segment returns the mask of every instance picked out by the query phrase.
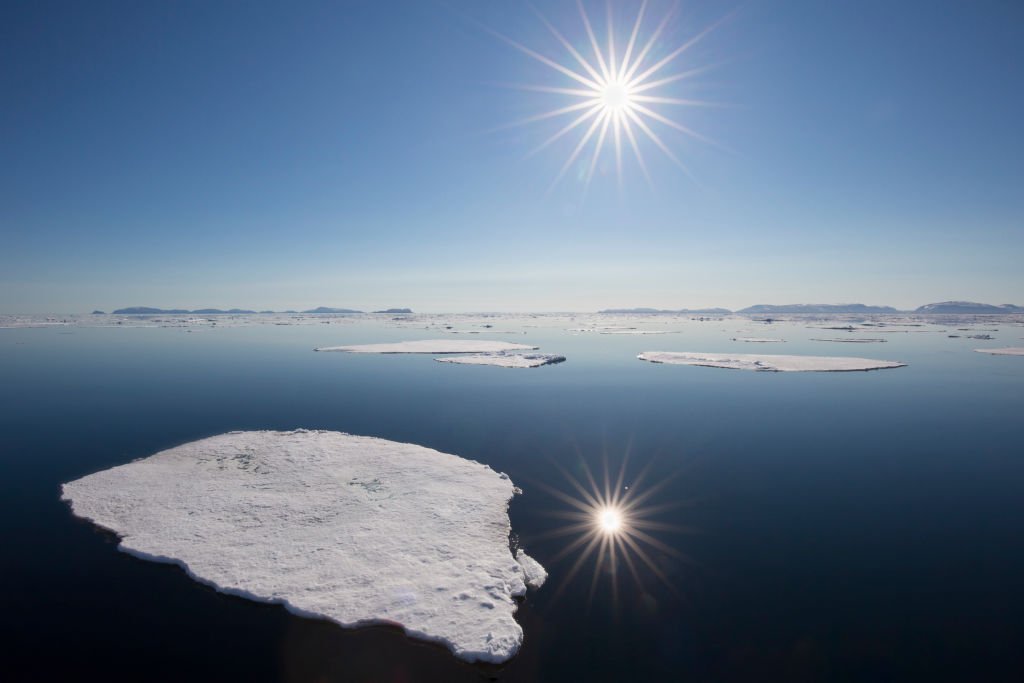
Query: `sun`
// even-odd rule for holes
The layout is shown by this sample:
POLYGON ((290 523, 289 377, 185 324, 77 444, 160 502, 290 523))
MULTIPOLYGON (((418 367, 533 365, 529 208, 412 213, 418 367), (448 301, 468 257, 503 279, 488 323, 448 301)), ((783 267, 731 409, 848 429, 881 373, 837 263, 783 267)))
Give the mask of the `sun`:
POLYGON ((579 137, 551 185, 556 186, 574 165, 582 161, 584 188, 588 187, 603 152, 613 153, 617 179, 621 188, 625 155, 629 150, 650 185, 651 177, 641 149, 645 143, 652 144, 688 175, 692 176, 677 154, 662 137, 665 127, 711 144, 715 143, 678 120, 659 111, 661 107, 703 107, 717 104, 709 101, 662 95, 664 88, 696 76, 708 70, 711 66, 691 65, 682 71, 666 74, 662 71, 699 42, 728 17, 710 26, 662 56, 663 35, 676 10, 675 5, 649 33, 643 32, 648 1, 643 0, 627 37, 618 35, 613 21, 612 2, 608 2, 605 22, 606 36, 603 41, 598 38, 582 0, 576 1, 589 46, 581 51, 537 10, 538 17, 572 59, 554 59, 501 34, 487 29, 495 36, 568 79, 560 85, 518 84, 509 86, 517 89, 547 93, 568 98, 568 104, 501 127, 519 126, 547 120, 572 117, 570 121, 529 153, 535 154, 578 130, 579 137))
POLYGON ((632 100, 630 91, 627 85, 621 82, 616 81, 607 84, 602 88, 601 93, 602 104, 607 114, 615 115, 624 108, 632 106, 632 100))

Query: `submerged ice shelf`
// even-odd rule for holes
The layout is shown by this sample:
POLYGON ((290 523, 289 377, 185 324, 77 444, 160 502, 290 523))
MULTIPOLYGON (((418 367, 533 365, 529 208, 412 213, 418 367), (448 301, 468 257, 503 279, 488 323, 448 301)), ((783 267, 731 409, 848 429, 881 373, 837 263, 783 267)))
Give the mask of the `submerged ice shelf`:
POLYGON ((656 351, 639 353, 638 359, 656 363, 690 365, 760 371, 787 372, 835 372, 862 371, 903 367, 904 363, 863 358, 787 355, 685 352, 667 352, 656 351))
POLYGON ((440 340, 421 340, 386 343, 326 347, 317 347, 315 351, 334 351, 355 353, 402 354, 454 354, 465 353, 470 354, 499 352, 521 350, 534 350, 540 347, 530 345, 506 342, 502 341, 453 339, 444 339, 440 340))
POLYGON ((542 584, 547 572, 521 550, 514 558, 509 547, 510 527, 507 508, 516 490, 509 478, 482 464, 420 446, 335 432, 298 430, 293 432, 232 432, 190 443, 64 484, 62 497, 77 515, 121 536, 119 549, 145 559, 179 564, 194 578, 228 594, 280 604, 296 614, 325 617, 346 627, 382 623, 400 626, 411 636, 442 643, 463 660, 503 662, 518 652, 524 633, 513 617, 517 597, 542 584))

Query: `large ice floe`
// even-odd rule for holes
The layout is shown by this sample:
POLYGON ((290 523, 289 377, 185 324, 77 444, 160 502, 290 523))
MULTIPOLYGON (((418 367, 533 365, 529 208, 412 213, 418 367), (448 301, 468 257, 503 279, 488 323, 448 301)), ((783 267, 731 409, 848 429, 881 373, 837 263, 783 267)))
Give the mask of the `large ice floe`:
POLYGON ((512 353, 498 352, 496 353, 485 353, 461 356, 457 355, 434 359, 439 362, 446 363, 478 365, 489 365, 510 368, 529 368, 560 363, 566 360, 564 356, 552 354, 532 353, 527 354, 521 353, 512 353))
POLYGON ((862 371, 903 367, 904 363, 863 358, 810 356, 724 353, 676 352, 644 352, 638 355, 638 359, 656 363, 690 365, 714 367, 718 368, 781 372, 806 372, 810 371, 831 372, 862 371))
POLYGON ((93 474, 63 485, 63 497, 77 515, 121 536, 119 549, 145 559, 179 564, 195 579, 228 594, 282 604, 297 615, 324 617, 344 626, 390 624, 402 627, 408 635, 444 644, 460 659, 501 663, 518 652, 524 633, 513 617, 516 597, 545 580, 544 568, 521 551, 514 558, 509 547, 510 524, 506 509, 516 490, 509 478, 478 462, 414 445, 332 431, 233 432, 185 444, 137 461, 93 474))
POLYGON ((1017 355, 1024 356, 1024 347, 1010 347, 1006 348, 989 348, 975 349, 976 352, 997 355, 1017 355))
POLYGON ((443 339, 441 340, 422 340, 358 345, 319 347, 315 351, 334 351, 354 353, 399 354, 464 354, 489 353, 522 350, 536 350, 538 346, 500 341, 456 339, 443 339))

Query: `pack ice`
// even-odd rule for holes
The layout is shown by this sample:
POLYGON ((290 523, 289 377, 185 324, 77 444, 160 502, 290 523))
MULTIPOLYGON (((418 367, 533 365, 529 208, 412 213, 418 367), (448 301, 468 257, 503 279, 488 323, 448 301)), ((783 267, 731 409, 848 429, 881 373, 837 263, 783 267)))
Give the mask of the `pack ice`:
POLYGON ((524 552, 513 558, 509 545, 510 524, 506 509, 516 490, 509 478, 483 464, 420 446, 335 432, 298 430, 233 432, 190 443, 64 484, 62 497, 77 515, 121 536, 119 549, 145 559, 179 564, 195 579, 226 593, 281 604, 296 614, 325 617, 341 625, 394 624, 411 636, 443 644, 462 660, 503 662, 518 652, 524 633, 513 617, 517 597, 543 582, 544 569, 524 552))

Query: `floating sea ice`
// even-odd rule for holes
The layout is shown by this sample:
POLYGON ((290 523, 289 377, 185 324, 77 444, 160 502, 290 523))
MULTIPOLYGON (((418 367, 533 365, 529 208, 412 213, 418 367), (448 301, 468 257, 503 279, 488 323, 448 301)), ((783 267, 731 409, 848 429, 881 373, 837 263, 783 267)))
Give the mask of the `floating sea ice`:
POLYGON ((358 345, 323 347, 316 348, 315 351, 334 351, 356 353, 400 354, 430 354, 489 353, 519 350, 536 350, 537 346, 499 341, 456 339, 444 339, 440 340, 424 340, 358 345))
POLYGON ((566 360, 564 356, 549 354, 494 353, 492 354, 478 354, 462 356, 451 356, 434 359, 439 362, 446 363, 478 365, 487 365, 510 368, 529 368, 560 363, 566 360))
POLYGON ((260 601, 280 603, 296 614, 325 617, 346 627, 381 623, 401 626, 410 636, 443 643, 461 659, 502 662, 517 653, 524 635, 514 617, 515 597, 544 582, 544 568, 523 553, 511 556, 507 507, 516 490, 509 478, 480 463, 415 445, 335 432, 298 430, 293 432, 232 432, 186 444, 64 484, 63 495, 75 514, 121 536, 119 549, 145 559, 178 564, 192 577, 223 592, 260 601))
POLYGON ((538 562, 528 555, 522 549, 518 549, 516 555, 516 560, 523 569, 525 576, 525 581, 527 586, 534 589, 542 587, 548 576, 547 571, 538 562))
POLYGON ((683 352, 644 352, 638 355, 638 359, 656 363, 707 366, 711 367, 760 371, 795 372, 812 371, 829 372, 861 371, 904 367, 904 363, 863 358, 781 355, 683 352))

